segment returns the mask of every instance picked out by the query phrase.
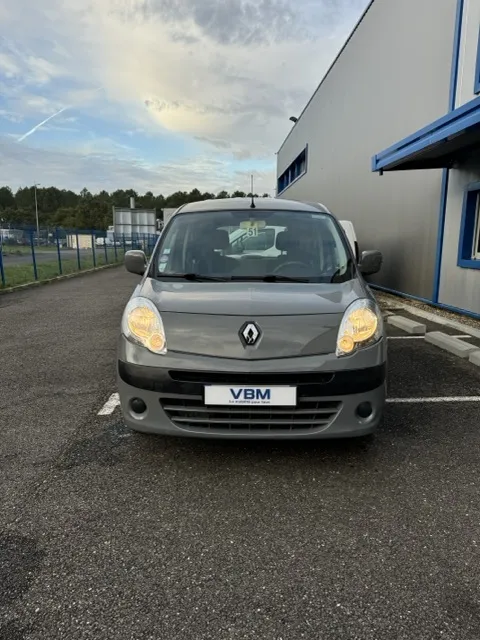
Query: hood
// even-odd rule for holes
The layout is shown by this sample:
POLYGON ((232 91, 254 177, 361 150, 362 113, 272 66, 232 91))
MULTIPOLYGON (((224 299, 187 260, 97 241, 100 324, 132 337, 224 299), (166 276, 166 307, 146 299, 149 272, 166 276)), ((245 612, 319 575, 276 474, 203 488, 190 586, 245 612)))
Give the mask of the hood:
POLYGON ((293 357, 331 353, 335 350, 338 328, 346 308, 357 298, 370 296, 361 280, 355 279, 345 283, 333 284, 293 283, 253 283, 249 282, 219 283, 169 282, 147 279, 137 294, 149 298, 159 309, 164 323, 169 351, 208 356, 249 360, 293 357), (260 335, 254 346, 246 346, 240 335, 245 324, 251 322, 257 325, 260 335))
POLYGON ((359 297, 369 296, 364 284, 357 278, 344 283, 328 284, 300 283, 275 283, 229 282, 225 283, 169 282, 147 278, 137 295, 145 296, 155 303, 161 312, 218 315, 253 315, 272 316, 285 315, 332 314, 343 313, 350 303, 359 297))

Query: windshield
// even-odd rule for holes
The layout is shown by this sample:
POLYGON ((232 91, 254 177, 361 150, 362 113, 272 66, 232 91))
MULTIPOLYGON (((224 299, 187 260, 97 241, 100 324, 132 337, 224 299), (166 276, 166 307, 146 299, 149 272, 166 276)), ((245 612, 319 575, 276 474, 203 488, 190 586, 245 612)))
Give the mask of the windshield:
POLYGON ((153 260, 156 276, 162 278, 175 277, 195 279, 236 280, 297 280, 305 282, 342 282, 352 278, 355 273, 350 255, 336 223, 329 214, 295 211, 257 211, 247 210, 219 211, 177 214, 164 232, 153 260))

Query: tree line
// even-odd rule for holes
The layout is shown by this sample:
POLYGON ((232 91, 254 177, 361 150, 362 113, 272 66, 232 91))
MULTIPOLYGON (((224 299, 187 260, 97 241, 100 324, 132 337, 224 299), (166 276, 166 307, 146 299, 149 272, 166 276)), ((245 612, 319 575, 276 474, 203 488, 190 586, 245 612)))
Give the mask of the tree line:
MULTIPOLYGON (((225 190, 218 193, 202 192, 196 188, 189 192, 179 191, 166 196, 148 191, 142 195, 132 189, 120 189, 110 193, 104 190, 94 194, 84 187, 80 193, 51 186, 49 187, 37 187, 36 194, 40 227, 56 227, 86 229, 105 229, 112 224, 112 206, 129 208, 131 196, 135 198, 135 208, 157 209, 157 218, 161 218, 161 210, 165 208, 173 208, 189 202, 216 198, 243 197, 253 195, 240 191, 235 191, 230 194, 225 190)), ((2 186, 0 190, 0 227, 7 225, 35 226, 36 222, 35 199, 35 187, 21 187, 15 192, 8 186, 2 186)), ((266 192, 262 197, 270 197, 266 192)), ((259 197, 258 193, 253 196, 259 197)))

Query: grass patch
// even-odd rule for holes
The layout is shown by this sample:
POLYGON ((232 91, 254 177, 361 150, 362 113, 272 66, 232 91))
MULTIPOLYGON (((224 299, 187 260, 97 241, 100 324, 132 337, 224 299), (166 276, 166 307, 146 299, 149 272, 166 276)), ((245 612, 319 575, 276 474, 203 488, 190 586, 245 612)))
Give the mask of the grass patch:
MULTIPOLYGON (((61 275, 65 275, 111 264, 120 264, 123 260, 123 250, 117 249, 117 256, 114 249, 107 249, 106 255, 103 248, 95 254, 95 260, 91 251, 85 252, 80 252, 80 270, 76 253, 67 259, 62 257, 61 263, 61 269, 56 253, 52 255, 52 260, 37 260, 37 281, 42 281, 51 279, 61 275)), ((8 264, 8 261, 4 261, 5 287, 9 287, 31 283, 35 281, 33 262, 18 264, 8 264)), ((0 290, 2 287, 0 280, 0 290)))
MULTIPOLYGON (((3 244, 2 251, 4 256, 27 255, 31 255, 32 251, 30 245, 7 245, 3 244)), ((52 253, 57 253, 57 247, 49 245, 45 246, 39 246, 35 245, 34 249, 37 251, 52 253)))

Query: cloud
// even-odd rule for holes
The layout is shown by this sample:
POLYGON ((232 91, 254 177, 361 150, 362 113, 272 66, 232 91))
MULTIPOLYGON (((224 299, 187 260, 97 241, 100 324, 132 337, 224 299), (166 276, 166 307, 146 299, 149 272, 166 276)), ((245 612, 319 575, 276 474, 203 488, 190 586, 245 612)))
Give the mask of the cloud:
POLYGON ((12 78, 20 73, 20 68, 12 57, 5 53, 0 53, 0 71, 4 74, 6 78, 12 78))
POLYGON ((49 83, 54 79, 62 76, 66 72, 61 67, 56 65, 41 57, 37 57, 30 55, 24 59, 24 63, 26 76, 29 83, 42 86, 49 83))
POLYGON ((13 112, 9 111, 5 109, 0 109, 0 119, 2 118, 10 122, 17 123, 18 123, 22 122, 23 118, 24 117, 13 112))
POLYGON ((121 132, 141 130, 153 138, 170 134, 191 142, 191 148, 201 146, 205 155, 218 154, 232 180, 230 163, 252 161, 270 162, 291 127, 289 117, 301 111, 366 4, 368 0, 250 0, 47 0, 32 5, 31 0, 17 0, 4 11, 2 26, 9 39, 0 42, 0 69, 8 82, 0 87, 6 112, 36 118, 28 126, 68 104, 77 104, 75 115, 80 119, 93 116, 121 132), (52 103, 49 111, 42 100, 52 103))
POLYGON ((37 180, 44 185, 54 185, 79 191, 86 185, 92 192, 104 189, 110 191, 120 188, 133 188, 141 193, 148 191, 167 194, 180 190, 188 191, 196 186, 202 190, 216 192, 226 188, 249 191, 250 173, 255 173, 255 190, 273 192, 274 178, 273 165, 270 170, 251 172, 237 169, 208 155, 199 155, 187 158, 185 162, 158 164, 147 163, 141 159, 134 157, 114 141, 106 139, 96 141, 89 147, 87 143, 73 151, 47 150, 29 146, 27 142, 21 145, 11 136, 0 136, 0 165, 2 169, 1 183, 10 185, 14 190, 37 180))
MULTIPOLYGON (((19 80, 23 85, 27 84, 32 86, 41 87, 49 83, 55 79, 63 76, 67 72, 60 65, 48 60, 47 58, 37 54, 28 45, 20 45, 15 41, 4 37, 0 42, 0 70, 6 78, 19 80)), ((27 15, 24 21, 28 21, 27 15)))
POLYGON ((26 94, 18 98, 22 101, 22 106, 17 104, 17 107, 21 109, 22 107, 28 109, 29 114, 39 114, 50 115, 56 111, 58 111, 63 107, 55 100, 50 99, 43 96, 26 94))

